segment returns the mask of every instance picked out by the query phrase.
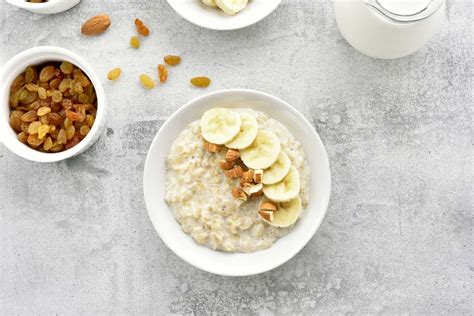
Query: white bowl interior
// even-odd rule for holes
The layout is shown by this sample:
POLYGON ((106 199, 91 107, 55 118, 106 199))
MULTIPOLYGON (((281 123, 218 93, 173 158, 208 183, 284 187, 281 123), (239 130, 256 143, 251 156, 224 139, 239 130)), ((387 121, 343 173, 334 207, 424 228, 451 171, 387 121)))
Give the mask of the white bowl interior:
POLYGON ((62 48, 54 47, 37 47, 22 52, 11 59, 2 69, 0 76, 0 140, 13 152, 26 159, 41 162, 48 162, 59 161, 76 155, 88 148, 98 137, 105 123, 106 103, 105 94, 99 78, 93 69, 83 58, 72 52, 62 48), (9 105, 10 87, 14 79, 30 65, 37 65, 52 61, 68 61, 80 68, 89 78, 94 86, 97 96, 97 114, 93 125, 88 135, 78 144, 72 148, 58 153, 44 153, 36 150, 18 141, 16 132, 10 126, 9 121, 10 109, 9 105))
POLYGON ((61 12, 69 9, 78 4, 81 0, 48 0, 48 2, 40 3, 32 3, 25 0, 6 0, 6 2, 18 7, 25 9, 32 12, 43 14, 53 14, 61 12))
POLYGON ((226 14, 221 10, 217 8, 212 8, 205 5, 199 0, 168 0, 168 2, 175 11, 184 18, 192 23, 205 28, 217 30, 230 30, 242 28, 253 24, 261 20, 271 13, 281 2, 281 0, 249 0, 248 6, 242 11, 235 15, 231 16, 226 14))
POLYGON ((178 110, 162 127, 152 142, 147 158, 144 171, 144 190, 145 200, 149 215, 156 230, 164 242, 170 249, 187 262, 203 270, 214 273, 224 275, 238 276, 256 274, 270 270, 282 264, 291 258, 304 247, 314 234, 319 226, 325 214, 329 199, 331 186, 329 162, 323 144, 311 124, 298 112, 292 107, 279 99, 264 93, 250 90, 224 90, 209 94, 192 101, 178 110), (165 187, 166 171, 165 160, 173 142, 180 132, 191 122, 199 119, 203 112, 214 107, 247 107, 268 113, 272 117, 285 125, 301 143, 304 149, 311 173, 311 182, 309 192, 310 198, 308 207, 302 212, 301 217, 291 232, 286 236, 278 240, 271 248, 249 254, 239 253, 227 253, 213 250, 199 245, 190 237, 182 231, 165 201, 165 187))

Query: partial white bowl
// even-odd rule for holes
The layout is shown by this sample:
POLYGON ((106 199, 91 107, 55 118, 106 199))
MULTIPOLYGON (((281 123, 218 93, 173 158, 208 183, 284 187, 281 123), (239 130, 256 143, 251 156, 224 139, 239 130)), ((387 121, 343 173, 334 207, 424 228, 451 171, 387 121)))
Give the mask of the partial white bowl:
POLYGON ((206 28, 216 30, 233 30, 246 27, 256 23, 263 19, 278 7, 282 0, 250 0, 249 3, 245 9, 233 16, 228 15, 218 8, 209 7, 203 4, 201 0, 168 0, 169 5, 180 15, 185 19, 194 24, 206 28))
POLYGON ((53 162, 63 160, 79 154, 91 146, 99 137, 102 133, 105 127, 107 108, 105 92, 98 76, 94 70, 87 61, 75 53, 66 49, 52 46, 45 46, 41 47, 37 47, 26 50, 16 55, 3 66, 0 73, 0 141, 11 151, 21 157, 32 161, 41 162, 53 162), (89 78, 94 86, 97 97, 97 114, 93 125, 88 135, 75 146, 70 149, 56 153, 44 153, 34 149, 20 142, 17 138, 16 132, 10 127, 9 120, 10 109, 9 105, 10 87, 13 80, 29 66, 36 65, 51 61, 68 61, 81 69, 89 78))
POLYGON ((236 89, 219 91, 207 94, 188 103, 175 112, 163 125, 153 140, 146 159, 144 171, 144 194, 146 206, 153 225, 164 243, 177 255, 190 264, 200 269, 217 274, 231 276, 240 276, 251 275, 265 272, 277 267, 289 260, 305 246, 316 232, 324 217, 329 200, 331 187, 330 166, 324 146, 315 130, 307 120, 294 108, 280 99, 265 93, 251 90, 236 89), (270 248, 252 253, 229 253, 212 250, 196 243, 192 238, 182 231, 171 210, 165 201, 166 158, 175 139, 189 123, 199 119, 205 111, 215 107, 246 107, 265 112, 285 125, 302 145, 310 168, 311 176, 308 207, 303 211, 300 218, 291 232, 287 235, 281 238, 270 248))
POLYGON ((40 3, 32 3, 25 0, 6 0, 6 2, 18 7, 35 13, 42 14, 54 14, 65 11, 73 7, 78 4, 81 0, 48 0, 48 2, 40 3))

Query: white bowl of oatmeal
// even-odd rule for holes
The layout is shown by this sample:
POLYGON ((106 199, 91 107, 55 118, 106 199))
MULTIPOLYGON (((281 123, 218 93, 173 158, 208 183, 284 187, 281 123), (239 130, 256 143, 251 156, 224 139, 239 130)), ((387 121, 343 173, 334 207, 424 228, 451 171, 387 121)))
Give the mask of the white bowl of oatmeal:
MULTIPOLYGON (((185 19, 194 24, 209 29, 223 31, 240 29, 254 24, 263 19, 275 10, 281 2, 281 0, 249 0, 246 6, 238 13, 231 15, 216 7, 212 7, 208 5, 204 4, 202 0, 168 0, 168 4, 181 16, 185 19)), ((207 0, 206 3, 213 2, 215 1, 207 0)), ((223 0, 226 2, 229 0, 223 0)))
POLYGON ((289 260, 305 246, 316 232, 325 214, 329 199, 331 186, 329 162, 323 144, 311 124, 297 111, 282 100, 261 92, 249 90, 222 90, 199 97, 182 107, 167 120, 154 139, 147 157, 144 170, 144 196, 149 215, 156 230, 163 241, 173 252, 189 263, 203 270, 220 275, 241 276, 261 273, 275 268, 289 260), (298 170, 300 177, 300 188, 298 197, 303 207, 295 223, 287 227, 274 227, 264 220, 257 213, 263 198, 250 198, 246 201, 238 200, 230 193, 237 180, 228 178, 218 165, 226 152, 211 153, 204 150, 199 121, 204 112, 214 108, 227 108, 239 113, 244 112, 254 115, 260 128, 273 132, 280 138, 281 148, 289 157, 294 170, 298 170))

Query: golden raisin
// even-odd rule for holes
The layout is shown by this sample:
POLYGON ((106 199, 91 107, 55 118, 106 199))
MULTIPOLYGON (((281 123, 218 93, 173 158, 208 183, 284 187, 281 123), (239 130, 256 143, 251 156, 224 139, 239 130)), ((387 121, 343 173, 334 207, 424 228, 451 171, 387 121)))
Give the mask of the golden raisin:
POLYGON ((85 125, 81 126, 80 130, 80 134, 83 136, 85 136, 89 133, 90 129, 89 126, 85 125))
POLYGON ((67 75, 72 73, 74 69, 74 67, 71 63, 67 62, 62 62, 60 66, 60 70, 63 71, 61 72, 67 75))
POLYGON ((17 131, 21 131, 21 125, 22 121, 21 118, 24 113, 25 112, 19 111, 12 111, 10 115, 10 125, 13 129, 17 131))
POLYGON ((25 71, 25 81, 26 83, 30 83, 34 81, 37 77, 36 69, 35 68, 30 66, 31 67, 27 67, 25 71))
POLYGON ((53 89, 58 89, 59 86, 62 80, 61 80, 57 78, 54 79, 49 82, 49 85, 52 90, 53 89))
POLYGON ((114 68, 109 72, 107 76, 108 80, 116 80, 120 77, 121 73, 121 68, 114 68))
POLYGON ((145 89, 151 89, 155 87, 155 83, 152 78, 147 75, 143 74, 139 77, 141 83, 145 89))
POLYGON ((181 60, 180 56, 174 55, 166 55, 168 56, 164 56, 164 62, 169 65, 171 66, 175 66, 178 65, 181 61, 181 60))
POLYGON ((57 90, 53 90, 51 94, 52 100, 53 102, 58 103, 62 101, 63 97, 62 93, 61 92, 57 90))
POLYGON ((66 127, 66 136, 67 140, 68 140, 72 139, 75 134, 75 126, 73 125, 69 125, 71 126, 66 127))
POLYGON ((45 151, 49 151, 53 146, 53 142, 51 137, 47 137, 44 143, 43 144, 43 148, 45 151))
POLYGON ((163 83, 167 80, 168 75, 168 71, 166 67, 164 65, 160 64, 158 66, 158 73, 160 82, 163 83))
POLYGON ((28 128, 28 134, 37 134, 38 132, 38 128, 43 124, 39 121, 37 121, 30 123, 30 124, 28 128))
POLYGON ((29 135, 27 138, 27 142, 31 147, 36 148, 40 146, 44 141, 44 139, 41 139, 37 136, 39 135, 33 134, 35 135, 29 135))
POLYGON ((143 36, 148 36, 150 32, 149 30, 140 19, 135 19, 135 25, 138 33, 143 36))
POLYGON ((43 139, 47 133, 49 133, 50 130, 50 126, 48 125, 41 125, 38 129, 37 134, 38 132, 38 137, 39 139, 43 139))
POLYGON ((70 110, 66 110, 65 112, 67 117, 68 118, 72 121, 74 122, 76 121, 80 121, 82 122, 85 118, 85 116, 84 116, 80 113, 75 112, 70 110))
POLYGON ((55 67, 52 65, 44 67, 42 70, 41 70, 39 75, 39 79, 41 82, 45 82, 49 81, 54 78, 55 72, 55 67))
POLYGON ((40 107, 37 111, 37 115, 39 116, 43 116, 51 112, 51 108, 49 107, 40 107))
POLYGON ((39 87, 37 93, 38 91, 38 94, 39 98, 44 100, 45 99, 47 98, 46 91, 43 87, 39 87))
POLYGON ((80 138, 78 135, 74 135, 72 139, 67 142, 65 146, 67 150, 68 149, 69 149, 73 147, 79 143, 81 139, 80 138))
POLYGON ((39 86, 37 84, 31 83, 29 83, 25 85, 25 88, 29 91, 38 91, 39 86))
POLYGON ((25 144, 27 141, 28 135, 26 133, 22 132, 20 132, 17 137, 19 138, 17 139, 21 142, 25 144))
POLYGON ((59 132, 57 138, 58 145, 59 144, 65 144, 67 140, 66 134, 66 130, 62 128, 59 132))
POLYGON ((191 79, 191 83, 195 86, 203 88, 207 87, 210 85, 211 81, 209 78, 205 77, 195 77, 191 79))
POLYGON ((130 39, 130 46, 136 49, 138 49, 140 46, 140 42, 138 38, 136 36, 132 36, 130 39))
POLYGON ((29 123, 37 120, 37 115, 36 111, 28 111, 28 112, 22 115, 21 117, 21 121, 29 123))

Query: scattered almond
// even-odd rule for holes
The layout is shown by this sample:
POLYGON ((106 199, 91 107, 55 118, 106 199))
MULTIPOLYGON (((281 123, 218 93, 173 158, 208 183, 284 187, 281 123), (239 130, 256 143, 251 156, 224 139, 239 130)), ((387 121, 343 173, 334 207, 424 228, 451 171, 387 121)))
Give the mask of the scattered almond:
POLYGON ((216 153, 220 151, 222 147, 222 145, 219 145, 207 142, 208 141, 204 141, 204 146, 205 150, 211 152, 216 153))
POLYGON ((232 169, 235 165, 235 163, 233 162, 229 162, 224 159, 222 160, 221 160, 219 164, 221 169, 224 170, 228 170, 232 169))
POLYGON ((110 25, 111 24, 110 19, 108 15, 102 14, 103 15, 98 15, 91 18, 84 23, 81 28, 81 33, 85 35, 97 35, 103 33, 110 25))
POLYGON ((231 179, 234 178, 238 178, 242 176, 243 170, 240 166, 236 165, 238 166, 234 166, 234 168, 226 171, 226 176, 231 179))
POLYGON ((240 152, 237 150, 229 149, 226 154, 226 160, 229 161, 235 161, 240 158, 240 152))
POLYGON ((244 201, 247 201, 247 196, 244 191, 240 188, 235 187, 235 188, 232 189, 232 196, 235 198, 240 199, 244 201))
POLYGON ((252 194, 252 197, 259 197, 263 196, 264 192, 263 194, 263 187, 261 190, 252 194))

